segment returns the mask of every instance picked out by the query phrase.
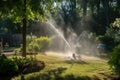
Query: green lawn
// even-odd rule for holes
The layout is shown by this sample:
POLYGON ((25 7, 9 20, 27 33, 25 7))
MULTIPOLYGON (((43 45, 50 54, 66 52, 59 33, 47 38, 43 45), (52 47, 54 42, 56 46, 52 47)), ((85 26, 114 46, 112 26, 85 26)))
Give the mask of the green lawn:
MULTIPOLYGON (((97 59, 86 59, 82 61, 68 60, 66 60, 61 57, 59 57, 51 55, 44 55, 40 54, 36 56, 37 60, 41 60, 45 62, 46 66, 42 71, 34 73, 26 74, 25 77, 26 80, 98 80, 107 79, 111 78, 110 73, 111 75, 111 72, 109 68, 109 65, 107 64, 107 60, 97 59)), ((16 77, 11 80, 20 80, 20 76, 16 77)))

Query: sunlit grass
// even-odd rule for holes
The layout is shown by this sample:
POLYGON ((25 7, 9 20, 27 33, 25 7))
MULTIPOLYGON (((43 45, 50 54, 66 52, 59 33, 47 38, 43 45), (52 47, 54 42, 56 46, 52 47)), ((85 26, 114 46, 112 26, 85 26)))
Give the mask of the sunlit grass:
MULTIPOLYGON (((107 60, 101 60, 103 59, 99 60, 85 60, 81 62, 77 61, 72 61, 66 60, 61 57, 60 57, 53 55, 38 54, 36 57, 37 60, 40 61, 44 61, 46 66, 44 69, 45 70, 39 71, 41 72, 39 73, 44 73, 52 69, 55 69, 61 67, 66 68, 65 72, 62 73, 62 77, 63 76, 71 74, 75 76, 88 76, 90 77, 97 76, 101 79, 102 79, 106 76, 100 75, 103 74, 110 74, 111 72, 109 68, 109 65, 107 64, 107 60)), ((33 76, 36 74, 37 74, 40 72, 38 72, 34 74, 32 73, 28 74, 30 75, 25 75, 26 77, 33 76)))

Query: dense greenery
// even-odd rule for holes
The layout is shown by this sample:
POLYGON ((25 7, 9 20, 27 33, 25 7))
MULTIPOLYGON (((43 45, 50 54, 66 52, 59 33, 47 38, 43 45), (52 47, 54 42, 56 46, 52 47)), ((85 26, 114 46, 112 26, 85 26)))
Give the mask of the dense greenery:
POLYGON ((45 65, 43 61, 39 61, 39 62, 34 58, 36 57, 31 56, 30 58, 28 57, 18 57, 16 56, 12 58, 12 59, 18 67, 17 74, 23 74, 28 73, 35 72, 39 71, 45 67, 45 65))
MULTIPOLYGON (((39 16, 40 18, 46 15, 46 12, 50 14, 47 15, 52 15, 53 17, 57 22, 60 25, 64 24, 63 29, 64 27, 65 31, 68 25, 70 26, 79 34, 81 30, 89 29, 97 34, 104 34, 106 30, 106 27, 110 27, 109 26, 115 19, 115 18, 119 17, 119 7, 120 1, 118 0, 105 0, 107 1, 101 0, 97 0, 99 1, 93 0, 55 0, 47 1, 47 3, 43 0, 44 1, 39 0, 38 1, 27 0, 26 3, 26 12, 27 20, 31 20, 31 19, 36 21, 38 18, 39 16), (50 13, 47 11, 50 10, 50 13), (40 2, 40 6, 39 4, 40 2)), ((7 17, 12 18, 13 21, 21 22, 22 20, 22 18, 25 12, 23 10, 25 6, 24 7, 24 2, 21 0, 17 1, 11 0, 12 1, 5 0, 7 1, 2 0, 1 3, 2 3, 1 8, 1 18, 3 19, 7 17), (7 13, 11 14, 8 16, 2 16, 4 15, 9 14, 7 13), (10 5, 10 9, 7 5, 9 4, 12 4, 12 5, 10 5), (19 5, 19 4, 23 5, 22 7, 20 6, 19 5), (3 7, 5 7, 5 10, 3 10, 3 7), (16 7, 13 6, 15 5, 16 7), (19 14, 16 13, 18 12, 19 14), (7 11, 6 9, 7 7, 7 11), (18 9, 20 10, 17 10, 18 9)), ((2 26, 6 27, 5 25, 2 26)))
POLYGON ((118 0, 46 0, 48 1, 43 0, 39 0, 35 1, 31 0, 20 0, 16 1, 12 0, 1 0, 0 3, 0 16, 1 16, 0 20, 2 21, 0 24, 0 29, 5 30, 9 30, 5 32, 11 33, 9 32, 13 33, 17 31, 20 32, 21 32, 19 27, 22 26, 23 40, 23 56, 27 56, 25 55, 26 53, 26 26, 29 26, 30 24, 29 20, 30 21, 31 20, 35 21, 35 22, 39 20, 38 18, 40 18, 45 21, 45 17, 52 16, 56 21, 58 25, 62 26, 65 36, 67 35, 67 28, 69 27, 75 31, 78 35, 84 30, 89 30, 96 33, 98 35, 104 35, 106 31, 107 28, 109 28, 109 26, 115 19, 115 18, 119 17, 120 12, 119 7, 120 9, 120 1, 118 0), (15 26, 8 27, 7 23, 15 26), (7 20, 11 19, 12 23, 7 20), (4 24, 1 23, 5 20, 4 24), (13 24, 14 21, 17 24, 13 24))
POLYGON ((0 76, 9 76, 16 75, 14 74, 18 71, 18 67, 16 63, 17 62, 15 62, 10 59, 6 58, 6 56, 2 55, 0 55, 0 63, 1 61, 0 68, 0 76))
POLYGON ((46 4, 46 1, 42 0, 44 1, 39 0, 35 1, 31 0, 20 0, 16 1, 12 0, 8 1, 10 0, 1 0, 0 3, 0 14, 1 18, 0 19, 4 20, 5 18, 9 18, 13 20, 13 22, 17 23, 17 22, 21 23, 22 27, 23 41, 23 49, 22 56, 26 57, 26 29, 28 24, 28 20, 32 20, 36 21, 39 19, 37 18, 45 19, 44 16, 46 15, 43 13, 48 12, 47 9, 48 11, 51 6, 52 2, 53 1, 49 0, 48 0, 46 4))
POLYGON ((36 58, 32 56, 30 57, 19 57, 15 56, 11 58, 8 58, 4 55, 0 55, 0 63, 1 61, 0 70, 0 78, 3 77, 14 76, 19 74, 23 74, 32 72, 36 72, 42 70, 45 66, 44 62, 43 61, 39 61, 39 62, 35 59, 36 58))
POLYGON ((13 21, 8 18, 4 20, 1 20, 0 23, 0 30, 2 30, 7 34, 12 34, 21 33, 22 28, 20 27, 20 23, 13 23, 13 21))
POLYGON ((41 52, 45 52, 50 46, 51 39, 49 37, 45 37, 44 36, 37 38, 33 40, 28 44, 27 48, 28 52, 35 52, 33 53, 41 52))
POLYGON ((119 60, 120 56, 120 45, 118 45, 118 46, 114 48, 114 50, 111 54, 109 62, 110 65, 112 70, 120 76, 120 58, 119 60))
MULTIPOLYGON (((109 51, 114 51, 111 54, 109 63, 114 72, 116 72, 119 76, 120 74, 120 63, 119 59, 120 55, 120 17, 120 0, 0 0, 0 30, 4 30, 6 34, 10 34, 21 33, 21 31, 23 36, 22 38, 23 44, 21 49, 22 51, 22 56, 26 58, 26 49, 30 52, 45 52, 48 48, 50 44, 50 39, 47 37, 42 37, 31 40, 30 38, 26 44, 26 33, 31 33, 26 29, 31 26, 31 22, 35 22, 36 23, 40 21, 45 21, 48 17, 48 19, 52 17, 56 22, 56 24, 63 30, 65 38, 70 34, 67 32, 68 28, 70 29, 78 35, 80 35, 83 31, 88 30, 91 32, 95 33, 98 37, 100 43, 106 44, 109 51), (113 50, 114 47, 116 48, 113 50), (117 45, 119 46, 115 47, 117 45)), ((8 74, 8 71, 15 72, 16 72, 18 64, 19 65, 23 67, 29 66, 29 64, 33 66, 32 63, 28 63, 32 61, 30 61, 25 58, 15 58, 11 60, 5 57, 0 56, 0 62, 4 63, 0 66, 0 74, 8 74)))
MULTIPOLYGON (((120 56, 120 44, 117 46, 116 46, 111 54, 110 58, 109 63, 113 71, 119 75, 120 77, 120 58, 119 60, 120 56)), ((118 28, 118 32, 117 30, 118 34, 119 34, 120 28, 119 30, 120 24, 120 19, 119 18, 117 19, 116 20, 113 24, 113 26, 118 28)), ((117 39, 119 43, 120 40, 120 38, 119 40, 120 36, 118 35, 117 34, 118 39, 117 39)))
MULTIPOLYGON (((39 54, 36 56, 36 59, 39 61, 40 60, 44 61, 46 65, 44 69, 42 71, 35 73, 28 74, 24 75, 25 80, 94 80, 98 79, 96 80, 101 80, 105 78, 109 80, 109 79, 111 80, 112 78, 110 76, 111 73, 109 69, 109 65, 108 65, 106 60, 102 60, 96 59, 97 60, 86 59, 85 61, 81 61, 67 60, 63 59, 63 57, 58 57, 58 55, 62 55, 57 53, 56 54, 56 56, 52 54, 55 54, 54 52, 52 53, 52 51, 50 55, 50 53, 45 55, 39 54)), ((17 76, 12 79, 13 80, 21 80, 20 77, 21 76, 17 76)))
POLYGON ((58 8, 58 12, 56 13, 55 11, 51 11, 51 12, 53 16, 57 22, 57 24, 62 26, 65 34, 66 34, 66 31, 68 27, 71 27, 75 32, 79 34, 84 30, 86 30, 86 29, 96 33, 97 35, 101 35, 105 34, 106 30, 109 26, 115 19, 115 18, 119 17, 119 6, 120 8, 119 4, 120 4, 119 0, 113 0, 115 1, 111 0, 65 0, 63 1, 61 2, 63 3, 56 3, 58 6, 59 4, 58 8))

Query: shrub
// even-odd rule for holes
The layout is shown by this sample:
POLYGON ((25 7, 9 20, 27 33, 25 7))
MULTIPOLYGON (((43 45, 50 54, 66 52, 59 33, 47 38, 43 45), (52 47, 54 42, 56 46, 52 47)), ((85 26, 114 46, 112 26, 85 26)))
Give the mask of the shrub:
POLYGON ((27 35, 26 39, 27 41, 27 45, 29 45, 33 40, 37 38, 37 37, 31 34, 32 35, 27 35))
POLYGON ((31 52, 35 52, 33 53, 38 52, 40 52, 40 45, 35 42, 31 42, 33 43, 29 44, 27 49, 29 49, 26 51, 31 52))
POLYGON ((49 48, 50 44, 50 38, 46 37, 39 37, 41 38, 37 38, 36 41, 40 46, 40 51, 43 52, 44 52, 49 48))
POLYGON ((36 62, 36 59, 32 57, 29 58, 25 57, 13 57, 12 59, 18 66, 18 71, 19 75, 21 73, 26 73, 35 72, 40 70, 44 68, 45 66, 44 62, 42 61, 38 62, 37 60, 36 62))
POLYGON ((108 62, 112 70, 120 76, 120 43, 118 46, 114 48, 113 52, 111 53, 109 62, 108 62))
POLYGON ((34 39, 27 47, 28 51, 33 52, 44 52, 48 49, 50 45, 50 41, 51 41, 49 37, 41 37, 34 39))
POLYGON ((30 51, 31 53, 32 49, 32 45, 34 44, 31 45, 30 43, 37 38, 37 37, 31 34, 32 35, 27 35, 26 39, 27 45, 26 43, 27 48, 27 52, 30 51))
POLYGON ((110 37, 114 39, 114 41, 116 44, 117 46, 120 42, 120 29, 115 27, 110 27, 112 28, 107 28, 106 33, 105 35, 110 37))
POLYGON ((10 59, 6 58, 3 54, 3 56, 0 56, 0 76, 8 76, 12 75, 16 73, 18 69, 18 67, 16 63, 10 59))

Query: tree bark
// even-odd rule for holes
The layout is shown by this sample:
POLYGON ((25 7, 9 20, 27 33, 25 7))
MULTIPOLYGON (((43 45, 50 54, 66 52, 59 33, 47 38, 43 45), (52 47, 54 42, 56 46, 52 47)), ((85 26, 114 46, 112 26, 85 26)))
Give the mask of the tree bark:
POLYGON ((117 9, 119 13, 120 5, 120 0, 117 0, 117 9))
POLYGON ((100 0, 98 0, 97 5, 97 14, 99 17, 100 9, 100 0))
POLYGON ((23 25, 22 32, 23 40, 22 51, 23 49, 22 56, 25 57, 26 57, 26 27, 27 25, 26 24, 27 22, 25 17, 22 21, 23 25))
POLYGON ((86 16, 87 12, 87 6, 88 0, 82 0, 82 4, 83 12, 83 16, 86 16))
POLYGON ((24 0, 24 7, 23 5, 24 9, 23 7, 24 16, 22 17, 24 17, 22 21, 23 26, 22 29, 23 42, 22 49, 23 50, 22 55, 24 57, 26 57, 26 31, 27 23, 27 19, 26 15, 27 17, 26 12, 26 0, 24 0))
POLYGON ((109 0, 102 0, 102 3, 103 5, 106 18, 106 26, 109 26, 109 0))

